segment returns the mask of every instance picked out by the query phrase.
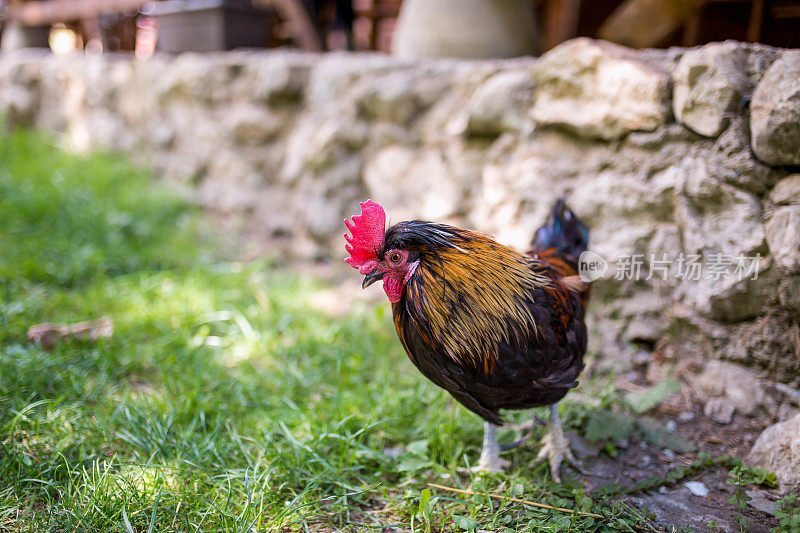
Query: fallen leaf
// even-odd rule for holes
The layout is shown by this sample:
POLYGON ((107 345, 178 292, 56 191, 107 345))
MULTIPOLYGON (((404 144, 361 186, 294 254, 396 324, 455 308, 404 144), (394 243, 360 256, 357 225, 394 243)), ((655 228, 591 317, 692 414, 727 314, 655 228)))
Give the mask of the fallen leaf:
POLYGON ((101 338, 109 338, 113 333, 113 320, 109 316, 105 316, 98 319, 79 322, 71 324, 43 323, 35 325, 30 327, 27 333, 27 337, 30 342, 35 342, 41 345, 44 350, 51 350, 58 342, 62 342, 70 338, 84 339, 94 342, 101 338))

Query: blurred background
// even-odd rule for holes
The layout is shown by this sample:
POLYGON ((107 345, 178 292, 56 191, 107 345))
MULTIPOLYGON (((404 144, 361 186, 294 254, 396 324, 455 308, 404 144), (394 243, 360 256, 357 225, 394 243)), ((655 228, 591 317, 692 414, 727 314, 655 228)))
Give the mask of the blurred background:
MULTIPOLYGON (((455 9, 446 1, 384 0, 96 0, 3 0, 0 4, 0 30, 4 49, 46 45, 59 53, 81 48, 91 52, 130 51, 146 57, 156 49, 170 52, 223 50, 244 47, 272 47, 290 46, 310 51, 334 50, 391 51, 396 32, 400 34, 400 52, 421 55, 442 55, 445 50, 432 44, 420 50, 420 31, 441 35, 453 31, 459 18, 474 16, 470 11, 483 11, 485 2, 464 2, 455 9), (414 44, 406 44, 408 32, 413 33, 414 44), (446 30, 438 20, 449 23, 446 30)), ((728 39, 786 47, 800 46, 800 2, 789 0, 529 0, 493 3, 505 31, 511 31, 522 47, 496 51, 496 55, 522 55, 546 51, 566 40, 579 36, 600 38, 638 48, 698 45, 728 39)), ((473 37, 492 28, 483 17, 481 23, 464 29, 473 37)), ((473 42, 471 47, 449 51, 448 55, 481 56, 473 42)))

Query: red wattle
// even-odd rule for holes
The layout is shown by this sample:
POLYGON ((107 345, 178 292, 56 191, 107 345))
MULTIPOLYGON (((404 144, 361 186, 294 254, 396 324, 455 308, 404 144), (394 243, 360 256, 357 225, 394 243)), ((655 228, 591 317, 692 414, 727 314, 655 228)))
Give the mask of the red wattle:
POLYGON ((402 296, 404 285, 403 280, 397 278, 388 274, 383 277, 383 288, 390 302, 395 303, 399 302, 402 296))

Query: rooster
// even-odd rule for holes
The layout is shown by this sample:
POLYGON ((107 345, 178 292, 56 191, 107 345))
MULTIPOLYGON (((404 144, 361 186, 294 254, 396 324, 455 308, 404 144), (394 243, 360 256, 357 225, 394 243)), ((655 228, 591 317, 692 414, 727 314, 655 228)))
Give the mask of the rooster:
POLYGON ((392 306, 394 323, 399 338, 411 362, 429 379, 446 390, 459 402, 485 420, 483 447, 477 470, 499 471, 509 463, 499 458, 500 447, 495 436, 496 427, 504 424, 499 411, 550 406, 548 428, 538 460, 548 460, 553 479, 560 482, 559 467, 564 458, 579 470, 559 422, 557 404, 576 384, 583 367, 587 336, 583 315, 587 289, 577 275, 577 258, 588 246, 588 230, 560 199, 554 206, 549 222, 536 231, 530 250, 524 254, 498 243, 485 234, 436 223, 415 220, 397 223, 386 229, 386 214, 380 205, 370 200, 361 203, 361 213, 346 221, 347 262, 363 275, 362 289, 380 280, 392 306))

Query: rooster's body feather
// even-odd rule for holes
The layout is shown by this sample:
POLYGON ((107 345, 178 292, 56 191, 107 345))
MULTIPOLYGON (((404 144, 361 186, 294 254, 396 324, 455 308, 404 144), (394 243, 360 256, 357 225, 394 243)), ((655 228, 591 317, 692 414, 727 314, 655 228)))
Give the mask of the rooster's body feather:
POLYGON ((582 358, 586 345, 586 333, 580 296, 564 284, 558 266, 519 253, 481 234, 432 223, 410 222, 395 225, 386 233, 386 248, 399 247, 419 252, 421 260, 401 300, 393 305, 394 322, 399 336, 411 360, 426 377, 449 392, 466 407, 494 424, 502 424, 498 409, 523 409, 556 403, 573 387, 583 367, 582 358))

